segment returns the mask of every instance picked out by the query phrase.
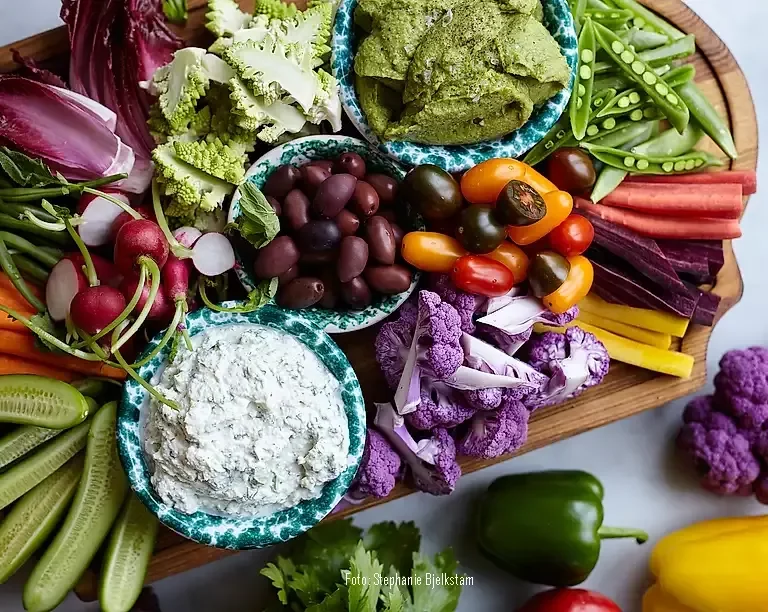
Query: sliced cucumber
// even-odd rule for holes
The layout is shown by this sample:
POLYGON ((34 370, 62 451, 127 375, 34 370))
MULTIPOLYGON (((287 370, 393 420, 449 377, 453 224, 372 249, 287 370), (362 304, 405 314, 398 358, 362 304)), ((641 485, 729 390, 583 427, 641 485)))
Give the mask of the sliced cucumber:
POLYGON ((88 415, 88 405, 82 393, 67 383, 35 375, 8 375, 0 377, 0 421, 26 425, 31 425, 56 429, 65 429, 80 424, 88 415))
POLYGON ((34 488, 19 501, 0 525, 0 585, 8 580, 28 559, 46 539, 68 507, 80 480, 84 462, 83 454, 78 454, 65 465, 34 488))
POLYGON ((60 434, 32 454, 0 475, 0 509, 4 508, 25 494, 56 471, 76 454, 85 447, 91 420, 60 434))
POLYGON ((140 595, 154 548, 159 522, 145 507, 135 495, 130 494, 119 517, 112 530, 101 570, 99 601, 103 612, 130 612, 140 595))
POLYGON ((48 612, 60 604, 90 564, 106 537, 121 507, 128 489, 127 481, 118 457, 115 438, 117 403, 111 402, 100 409, 94 417, 88 437, 84 471, 72 505, 62 526, 51 544, 33 570, 25 586, 23 597, 24 608, 30 612, 48 612))
POLYGON ((110 379, 100 378, 86 378, 70 383, 85 396, 100 399, 110 399, 110 394, 113 399, 120 391, 121 385, 110 379))
MULTIPOLYGON (((64 430, 39 427, 27 425, 18 427, 0 439, 0 469, 7 467, 40 445, 61 434, 64 430)), ((98 408, 96 401, 89 397, 85 397, 89 407, 89 413, 93 414, 98 408)))

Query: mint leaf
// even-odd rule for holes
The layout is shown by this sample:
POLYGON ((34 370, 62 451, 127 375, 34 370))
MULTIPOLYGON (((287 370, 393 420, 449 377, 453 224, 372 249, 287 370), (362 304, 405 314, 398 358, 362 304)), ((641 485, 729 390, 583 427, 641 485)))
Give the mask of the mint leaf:
POLYGON ((419 551, 420 545, 420 533, 414 522, 405 522, 398 524, 390 521, 376 524, 370 527, 364 538, 364 542, 366 549, 375 551, 378 559, 387 571, 392 566, 400 575, 407 576, 411 573, 413 554, 419 551))
POLYGON ((271 242, 280 231, 279 219, 264 195, 252 182, 244 182, 240 188, 241 196, 239 202, 240 214, 229 227, 237 230, 243 238, 253 245, 257 249, 261 248, 271 242))
POLYGON ((60 181, 55 178, 51 173, 49 169, 42 161, 31 158, 20 152, 12 150, 4 146, 0 148, 0 167, 5 174, 12 182, 21 187, 42 187, 60 184, 60 181))
POLYGON ((457 570, 458 565, 452 550, 449 548, 435 556, 434 561, 418 553, 413 555, 412 586, 414 608, 420 612, 453 612, 457 609, 462 586, 458 584, 437 584, 436 580, 446 582, 446 578, 458 580, 457 570))
POLYGON ((376 559, 372 551, 366 551, 362 541, 357 546, 350 563, 350 567, 345 578, 348 593, 349 605, 349 612, 376 612, 380 591, 383 566, 376 559))

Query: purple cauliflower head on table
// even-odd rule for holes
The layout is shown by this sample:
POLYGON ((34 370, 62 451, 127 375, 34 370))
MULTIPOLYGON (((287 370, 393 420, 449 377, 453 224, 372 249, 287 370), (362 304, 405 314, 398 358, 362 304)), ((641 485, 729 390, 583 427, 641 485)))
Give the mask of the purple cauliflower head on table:
POLYGON ((498 410, 492 411, 478 412, 469 423, 466 433, 457 444, 458 452, 463 455, 487 459, 495 458, 505 453, 514 451, 521 447, 527 439, 528 425, 530 413, 523 403, 507 394, 498 410))
POLYGON ((768 420, 768 348, 754 347, 743 350, 736 350, 726 353, 720 361, 720 371, 715 378, 715 398, 722 411, 732 415, 744 429, 759 429, 765 425, 768 420))
POLYGON ((384 436, 373 428, 368 428, 367 437, 364 452, 358 472, 348 494, 351 498, 360 499, 371 496, 381 498, 388 496, 394 487, 400 475, 402 466, 401 458, 384 436))

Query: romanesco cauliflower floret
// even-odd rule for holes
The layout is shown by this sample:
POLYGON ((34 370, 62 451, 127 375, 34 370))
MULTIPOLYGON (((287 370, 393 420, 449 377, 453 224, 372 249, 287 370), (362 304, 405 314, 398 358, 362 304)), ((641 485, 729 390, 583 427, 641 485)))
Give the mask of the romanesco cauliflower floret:
POLYGON ((231 46, 233 42, 233 37, 229 36, 223 36, 216 39, 207 50, 212 54, 215 54, 221 56, 225 50, 231 46))
MULTIPOLYGON (((164 193, 175 200, 177 208, 186 207, 191 215, 199 208, 204 211, 212 211, 221 205, 226 197, 231 194, 234 189, 233 185, 206 173, 180 159, 175 153, 175 142, 158 146, 151 155, 156 166, 155 176, 164 188, 164 193)), ((173 216, 181 216, 179 213, 173 216)))
POLYGON ((294 20, 285 23, 287 42, 301 42, 312 45, 313 63, 315 67, 322 65, 327 61, 331 50, 330 45, 333 23, 333 5, 329 3, 320 3, 299 14, 294 20))
POLYGON ((194 167, 220 179, 236 185, 241 183, 244 177, 244 165, 247 160, 245 146, 234 141, 228 144, 223 143, 220 139, 215 138, 208 140, 189 142, 174 141, 174 151, 178 158, 194 167))
POLYGON ((240 10, 239 6, 235 0, 208 0, 208 11, 206 14, 206 27, 217 36, 231 36, 235 32, 248 26, 252 16, 240 10))
POLYGON ((188 124, 181 129, 177 130, 171 129, 170 125, 163 115, 157 103, 150 108, 148 123, 151 133, 157 144, 161 144, 171 141, 184 141, 189 142, 207 136, 211 130, 212 113, 210 108, 206 106, 192 116, 188 124))
POLYGON ((273 143, 281 135, 287 132, 292 133, 300 132, 306 121, 304 115, 296 108, 280 100, 268 104, 263 97, 254 95, 243 80, 235 78, 230 82, 232 107, 232 116, 236 118, 237 125, 242 129, 252 132, 258 131, 258 137, 266 142, 273 143))
POLYGON ((177 51, 171 63, 158 69, 153 76, 151 89, 159 95, 159 105, 163 115, 167 121, 171 131, 179 132, 184 131, 196 112, 196 108, 198 101, 205 93, 209 84, 209 78, 203 66, 203 57, 207 54, 204 49, 191 47, 177 51))
POLYGON ((317 73, 319 85, 314 104, 307 112, 307 118, 311 123, 318 124, 325 120, 330 123, 334 132, 340 131, 342 127, 341 121, 342 109, 338 91, 338 84, 336 79, 328 73, 320 69, 317 73))
POLYGON ((294 17, 299 12, 294 3, 287 3, 280 0, 256 0, 254 7, 254 15, 266 15, 270 18, 275 19, 286 19, 294 17))

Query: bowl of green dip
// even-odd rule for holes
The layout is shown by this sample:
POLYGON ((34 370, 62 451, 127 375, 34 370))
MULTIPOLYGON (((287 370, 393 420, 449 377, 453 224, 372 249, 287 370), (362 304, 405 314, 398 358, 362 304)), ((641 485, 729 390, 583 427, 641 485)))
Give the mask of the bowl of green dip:
POLYGON ((352 123, 367 140, 398 161, 407 165, 436 164, 451 172, 461 172, 489 158, 520 156, 542 139, 567 108, 577 64, 577 37, 567 0, 341 0, 334 26, 331 66, 340 84, 341 103, 352 123))

